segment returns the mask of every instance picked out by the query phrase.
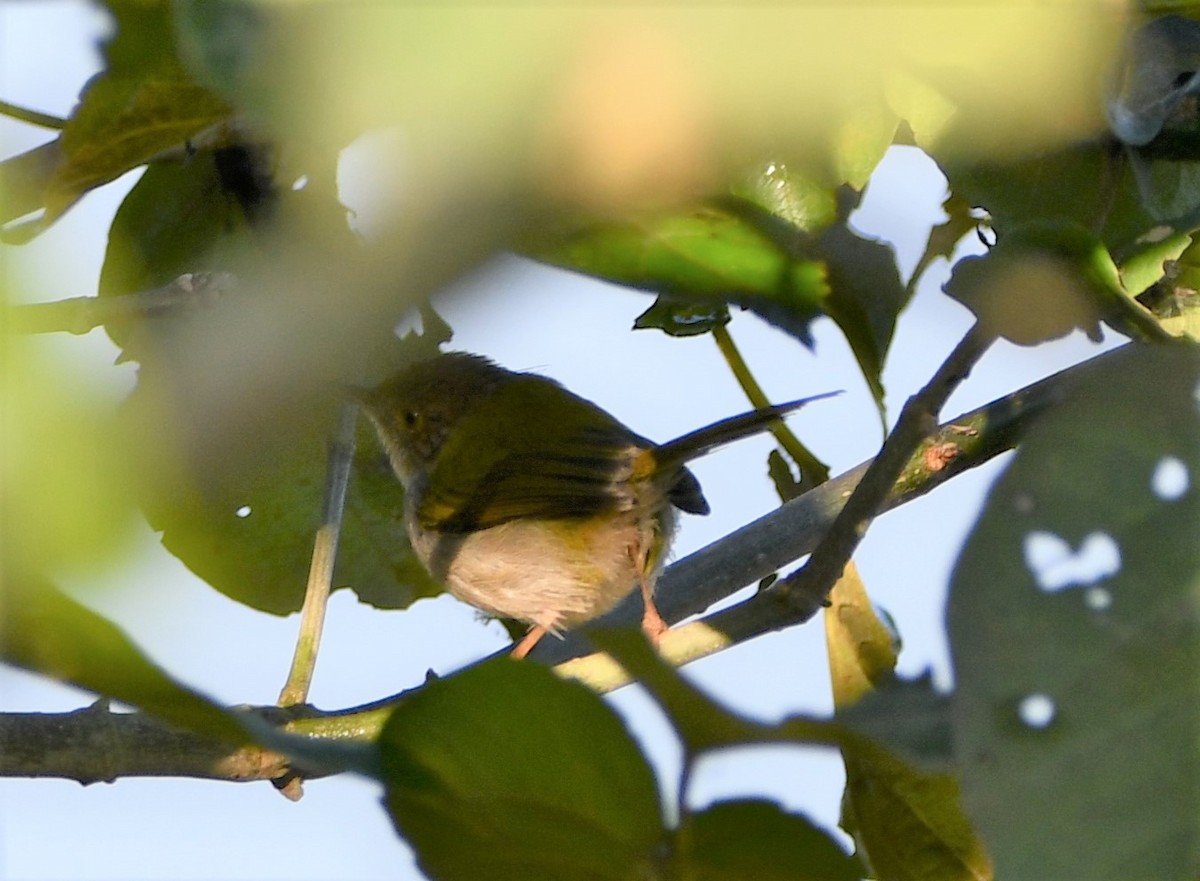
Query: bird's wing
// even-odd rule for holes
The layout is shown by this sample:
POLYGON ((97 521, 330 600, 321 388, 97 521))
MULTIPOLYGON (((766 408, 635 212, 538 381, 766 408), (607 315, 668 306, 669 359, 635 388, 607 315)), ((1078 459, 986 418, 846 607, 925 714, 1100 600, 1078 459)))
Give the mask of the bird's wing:
POLYGON ((520 418, 520 408, 514 409, 508 401, 500 418, 486 412, 470 417, 481 421, 464 427, 476 440, 468 445, 448 441, 439 455, 417 515, 423 527, 446 532, 468 532, 523 518, 558 519, 582 517, 631 508, 635 500, 629 481, 641 455, 649 455, 650 443, 634 435, 615 420, 599 419, 590 410, 583 428, 566 413, 565 418, 548 423, 543 417, 536 432, 512 420, 520 418), (489 438, 491 442, 479 443, 479 438, 489 438))

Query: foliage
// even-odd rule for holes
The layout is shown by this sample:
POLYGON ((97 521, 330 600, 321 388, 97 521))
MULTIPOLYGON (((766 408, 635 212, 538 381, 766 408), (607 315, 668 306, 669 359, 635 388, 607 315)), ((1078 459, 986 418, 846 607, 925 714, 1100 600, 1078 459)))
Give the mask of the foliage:
MULTIPOLYGON (((734 306, 751 310, 809 346, 812 321, 828 316, 843 334, 882 413, 882 369, 917 277, 984 223, 996 237, 986 254, 958 261, 946 290, 978 316, 977 333, 1031 346, 1078 328, 1129 335, 1132 350, 1064 389, 1053 411, 1032 425, 969 538, 954 575, 947 624, 956 666, 953 696, 895 678, 896 647, 850 565, 824 612, 838 717, 763 725, 723 709, 629 635, 598 632, 595 640, 648 688, 685 746, 680 801, 664 805, 652 769, 616 714, 597 695, 530 662, 490 661, 428 684, 390 710, 373 751, 391 817, 431 878, 773 878, 992 878, 1196 877, 1200 637, 1197 485, 1200 469, 1195 263, 1200 204, 1193 54, 1200 9, 1172 3, 1179 18, 1150 32, 1184 60, 1165 77, 1137 39, 1122 57, 1120 39, 1145 19, 1135 9, 1122 21, 1107 4, 920 5, 871 8, 615 10, 279 6, 107 1, 116 30, 102 47, 105 63, 56 139, 0 164, 3 237, 15 246, 39 234, 97 186, 146 166, 111 226, 99 293, 106 331, 139 368, 137 389, 115 413, 73 395, 70 368, 38 364, 13 335, 4 383, 3 659, 137 706, 167 722, 239 745, 253 736, 304 761, 305 748, 261 733, 154 666, 114 625, 58 593, 55 572, 120 556, 126 525, 141 512, 185 565, 238 602, 280 615, 300 608, 331 431, 343 393, 449 341, 452 332, 425 306, 422 335, 393 333, 412 308, 504 249, 658 295, 636 326, 682 336, 720 331, 734 306), (858 845, 854 855, 806 818, 755 798, 687 809, 689 769, 706 752, 763 741, 840 748, 848 773, 843 825, 858 845), (947 222, 934 228, 915 275, 905 281, 890 246, 857 233, 852 214, 877 162, 893 143, 915 144, 936 160, 948 179, 947 222), (360 239, 335 195, 337 153, 364 131, 400 126, 416 173, 391 221, 360 239), (201 271, 237 277, 236 294, 157 306, 154 292, 201 271), (1116 550, 1111 569, 1079 575, 1069 566, 1088 544, 1116 550), (1115 63, 1119 70, 1106 102, 1095 97, 1115 63), (328 46, 353 46, 356 52, 330 60, 328 46)), ((403 497, 366 431, 361 432, 335 581, 376 606, 400 607, 438 590, 398 536, 403 497)), ((773 452, 772 473, 787 486, 791 465, 773 452)))

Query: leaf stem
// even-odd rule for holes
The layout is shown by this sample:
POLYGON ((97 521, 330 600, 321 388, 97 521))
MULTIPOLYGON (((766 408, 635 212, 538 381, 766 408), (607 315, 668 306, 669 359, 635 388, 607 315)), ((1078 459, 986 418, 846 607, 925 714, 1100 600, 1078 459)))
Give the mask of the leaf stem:
POLYGON ((0 100, 0 114, 16 120, 40 127, 58 130, 64 129, 67 123, 66 119, 19 106, 6 101, 0 100))
POLYGON ((321 527, 317 530, 304 602, 301 611, 299 634, 289 675, 279 697, 279 706, 288 706, 305 703, 309 692, 324 624, 325 612, 332 586, 334 568, 355 444, 355 437, 358 415, 358 405, 352 401, 342 406, 328 461, 321 527))
MULTIPOLYGON (((713 338, 739 384, 753 407, 757 409, 771 406, 771 402, 753 375, 732 338, 726 325, 718 325, 711 330, 713 338)), ((782 421, 771 424, 770 431, 780 445, 796 464, 800 471, 801 483, 810 488, 829 480, 829 469, 801 443, 792 431, 782 421)))

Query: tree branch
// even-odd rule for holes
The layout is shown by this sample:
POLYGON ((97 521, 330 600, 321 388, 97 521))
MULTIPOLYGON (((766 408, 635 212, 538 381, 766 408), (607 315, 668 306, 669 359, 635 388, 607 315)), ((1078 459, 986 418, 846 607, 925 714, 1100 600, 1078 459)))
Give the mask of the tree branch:
POLYGON ((229 273, 188 273, 159 288, 119 296, 103 297, 78 297, 42 303, 12 305, 5 308, 6 317, 12 329, 20 333, 38 333, 67 332, 80 335, 113 321, 133 317, 155 317, 181 308, 207 304, 237 289, 237 279, 229 273))
POLYGON ((949 397, 967 376, 995 338, 975 325, 959 343, 925 386, 906 401, 895 426, 886 439, 879 454, 870 464, 804 568, 791 575, 774 588, 782 597, 796 607, 801 620, 806 620, 828 603, 828 595, 874 518, 885 509, 885 502, 922 442, 936 426, 938 416, 949 397))

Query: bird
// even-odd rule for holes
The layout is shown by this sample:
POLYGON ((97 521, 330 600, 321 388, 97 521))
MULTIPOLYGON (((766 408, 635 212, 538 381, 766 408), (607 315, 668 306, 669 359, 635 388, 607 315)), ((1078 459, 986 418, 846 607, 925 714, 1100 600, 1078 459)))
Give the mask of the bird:
POLYGON ((832 392, 756 410, 725 419, 661 445, 639 435, 601 407, 541 374, 509 370, 478 354, 451 351, 409 365, 377 385, 354 393, 374 428, 394 472, 405 490, 404 525, 413 550, 426 569, 454 596, 488 615, 527 622, 529 629, 512 651, 512 657, 523 658, 546 633, 558 635, 604 614, 629 593, 640 588, 644 607, 642 628, 654 644, 668 627, 654 604, 653 590, 676 530, 678 512, 709 514, 710 506, 687 462, 724 444, 764 430, 782 416, 832 392))

